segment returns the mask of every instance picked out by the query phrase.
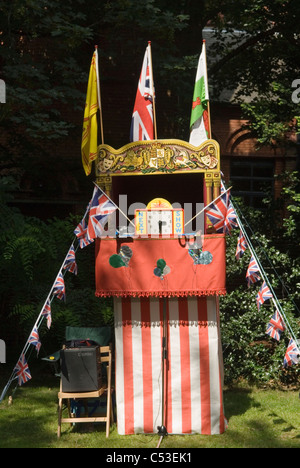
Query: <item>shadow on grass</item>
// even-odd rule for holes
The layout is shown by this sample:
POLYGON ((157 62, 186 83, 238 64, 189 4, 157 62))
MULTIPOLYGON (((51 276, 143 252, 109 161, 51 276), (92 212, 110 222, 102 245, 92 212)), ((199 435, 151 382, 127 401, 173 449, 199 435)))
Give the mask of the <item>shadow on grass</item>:
MULTIPOLYGON (((155 448, 159 438, 155 435, 119 436, 115 424, 111 429, 109 440, 105 436, 105 423, 91 426, 84 424, 78 424, 72 427, 67 424, 62 425, 62 437, 57 440, 57 411, 59 380, 53 376, 40 374, 34 376, 33 380, 22 387, 18 388, 12 405, 10 407, 7 397, 0 407, 0 448, 6 448, 91 447, 116 448, 155 448)), ((250 388, 239 388, 224 390, 224 400, 225 414, 228 421, 228 428, 223 434, 214 436, 198 435, 171 435, 164 438, 161 445, 161 449, 172 448, 294 448, 299 448, 300 435, 297 420, 294 416, 298 406, 298 395, 257 391, 250 388)), ((0 387, 4 386, 6 382, 0 377, 0 387)))
POLYGON ((253 399, 252 394, 252 390, 249 388, 233 388, 224 391, 224 402, 225 414, 228 421, 230 421, 230 417, 237 416, 244 414, 251 407, 255 407, 259 408, 260 404, 253 399))

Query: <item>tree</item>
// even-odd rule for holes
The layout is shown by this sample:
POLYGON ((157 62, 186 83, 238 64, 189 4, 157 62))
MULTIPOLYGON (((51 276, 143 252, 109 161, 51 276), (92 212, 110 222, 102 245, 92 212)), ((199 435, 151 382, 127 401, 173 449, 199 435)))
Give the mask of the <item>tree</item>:
MULTIPOLYGON (((202 44, 202 30, 208 23, 216 33, 215 57, 209 55, 209 79, 213 100, 218 100, 224 87, 235 90, 235 102, 241 104, 244 114, 249 120, 249 127, 257 137, 260 144, 288 146, 298 113, 297 104, 292 101, 292 84, 299 75, 299 0, 222 0, 197 2, 176 0, 170 3, 165 0, 84 0, 17 0, 6 2, 0 0, 0 78, 5 80, 7 87, 7 103, 0 106, 0 174, 5 184, 7 175, 13 175, 32 195, 53 197, 62 192, 61 178, 67 173, 72 175, 72 184, 80 183, 84 188, 78 189, 86 203, 86 179, 81 169, 80 146, 83 113, 89 66, 95 43, 99 45, 103 108, 107 108, 110 144, 127 143, 131 116, 144 50, 148 40, 152 41, 159 124, 159 138, 172 137, 187 139, 189 134, 189 120, 196 67, 202 44)), ((1 317, 16 313, 24 319, 32 317, 55 273, 41 268, 42 261, 58 267, 68 245, 55 243, 58 226, 68 239, 72 236, 70 220, 56 220, 49 223, 17 213, 4 201, 1 207, 5 215, 2 220, 1 273, 8 280, 1 285, 1 317), (14 286, 21 270, 22 280, 17 291, 14 286)), ((285 190, 292 200, 288 205, 289 214, 284 223, 284 238, 289 249, 276 249, 282 231, 270 232, 268 239, 260 232, 259 237, 270 253, 291 286, 295 287, 299 266, 294 246, 298 241, 298 197, 294 185, 285 184, 285 190)), ((222 313, 240 326, 244 337, 250 326, 252 342, 257 338, 255 309, 242 309, 248 300, 246 292, 240 299, 239 292, 231 291, 222 313)), ((81 284, 78 293, 92 302, 91 295, 85 293, 85 286, 81 284)), ((231 261, 231 279, 235 281, 237 273, 231 261)), ((76 308, 76 290, 74 286, 72 307, 76 308)), ((252 213, 252 218, 262 224, 261 216, 252 213)), ((261 316, 258 333, 264 332, 261 316)), ((267 353, 263 348, 262 355, 264 366, 267 353)), ((86 304, 85 311, 89 311, 90 303, 86 304)))
MULTIPOLYGON (((7 103, 0 108, 0 121, 2 133, 0 139, 0 174, 13 174, 27 188, 40 197, 61 193, 62 177, 67 165, 69 174, 77 172, 81 164, 80 149, 83 113, 88 75, 94 44, 100 44, 101 79, 105 82, 115 83, 112 101, 110 83, 104 90, 103 97, 109 109, 109 126, 113 124, 118 114, 112 111, 118 106, 118 90, 122 88, 121 96, 128 94, 128 87, 133 91, 128 108, 128 120, 122 116, 122 126, 128 125, 128 134, 137 81, 132 79, 132 73, 139 73, 143 53, 150 35, 161 44, 165 44, 165 52, 174 41, 175 32, 185 27, 186 16, 159 9, 154 0, 139 2, 135 0, 121 1, 84 1, 80 0, 60 2, 56 0, 16 0, 12 2, 0 1, 1 62, 1 78, 5 79, 7 90, 7 103)), ((79 173, 77 180, 86 188, 84 174, 79 173)), ((114 144, 119 132, 115 132, 110 143, 114 144)))
MULTIPOLYGON (((0 305, 1 337, 7 344, 10 350, 9 359, 13 359, 13 350, 17 353, 26 341, 47 297, 51 292, 53 283, 62 266, 63 262, 75 236, 73 231, 80 219, 70 216, 65 219, 54 218, 46 222, 31 216, 25 216, 18 210, 10 206, 11 199, 10 192, 14 183, 13 178, 3 177, 0 180, 0 209, 2 215, 0 221, 0 270, 1 278, 5 279, 0 286, 0 305)), ((111 301, 95 298, 94 261, 94 250, 92 245, 83 249, 78 249, 76 256, 76 262, 78 266, 78 276, 65 271, 66 302, 54 299, 51 304, 52 324, 50 332, 47 328, 45 323, 42 324, 40 334, 44 348, 43 355, 48 348, 49 353, 64 341, 66 325, 81 326, 102 326, 106 324, 112 324, 113 318, 111 301)))
MULTIPOLYGON (((224 353, 225 376, 227 383, 231 383, 242 378, 257 383, 292 384, 297 381, 299 374, 299 366, 295 366, 291 369, 287 370, 283 368, 283 360, 290 337, 288 333, 284 333, 279 342, 267 336, 266 331, 267 325, 274 312, 274 307, 268 302, 262 305, 258 312, 256 301, 256 295, 261 286, 261 282, 247 289, 245 278, 251 255, 248 249, 238 262, 235 258, 238 231, 227 237, 227 295, 220 300, 222 337, 224 353)), ((281 206, 274 203, 268 196, 264 201, 268 208, 270 218, 274 223, 267 223, 265 212, 257 211, 245 206, 239 201, 235 201, 241 221, 251 241, 252 245, 269 281, 294 332, 295 336, 299 336, 300 300, 299 276, 300 270, 299 244, 293 239, 297 235, 299 210, 294 203, 298 197, 297 189, 299 182, 299 174, 284 174, 284 185, 281 196, 289 207, 283 222, 278 212, 281 206)))
MULTIPOLYGON (((73 171, 80 166, 80 141, 88 71, 94 44, 99 44, 101 72, 105 115, 108 129, 113 128, 113 123, 118 117, 123 135, 122 145, 127 143, 132 109, 144 50, 148 40, 152 40, 160 138, 175 136, 188 139, 191 103, 196 67, 202 44, 202 30, 208 23, 216 32, 215 57, 209 56, 209 82, 213 92, 212 99, 218 100, 222 89, 230 87, 236 91, 236 102, 241 104, 250 127, 261 144, 289 144, 287 140, 294 128, 297 104, 292 102, 292 84, 299 75, 299 2, 295 0, 256 0, 252 2, 224 0, 195 2, 154 0, 139 2, 135 0, 98 1, 16 0, 12 2, 0 2, 1 60, 1 76, 7 84, 7 104, 0 107, 0 123, 3 131, 0 140, 1 172, 28 175, 40 185, 51 175, 51 184, 57 189, 58 183, 51 169, 55 167, 62 173, 66 157, 73 171), (66 137, 70 151, 66 156, 66 137)), ((108 130, 110 144, 120 144, 116 134, 108 130)), ((46 189, 52 191, 49 182, 46 189)))
POLYGON ((241 104, 244 114, 249 120, 249 127, 262 145, 287 146, 291 132, 295 130, 295 117, 298 113, 297 103, 292 101, 293 83, 300 75, 300 63, 298 51, 300 44, 300 27, 298 19, 300 12, 299 2, 292 0, 283 0, 271 1, 257 0, 249 2, 242 0, 237 2, 225 1, 220 6, 220 19, 216 33, 217 42, 216 53, 218 60, 211 66, 210 73, 213 84, 217 82, 216 97, 221 89, 228 88, 236 91, 235 102, 241 104))

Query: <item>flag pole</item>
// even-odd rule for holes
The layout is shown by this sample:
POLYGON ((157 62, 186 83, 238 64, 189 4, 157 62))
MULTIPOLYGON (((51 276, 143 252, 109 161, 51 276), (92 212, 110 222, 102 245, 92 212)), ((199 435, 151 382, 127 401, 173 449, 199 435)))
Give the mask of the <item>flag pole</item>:
MULTIPOLYGON (((206 78, 207 88, 208 86, 208 81, 207 66, 206 49, 206 41, 207 40, 203 39, 203 49, 205 60, 205 68, 206 78)), ((210 101, 208 98, 207 104, 208 116, 209 125, 209 129, 208 136, 210 140, 212 137, 211 125, 210 108, 210 101)))
POLYGON ((100 119, 101 137, 101 143, 104 144, 104 140, 103 123, 102 111, 101 96, 100 84, 99 73, 98 53, 98 45, 95 45, 96 61, 96 67, 97 85, 98 103, 100 115, 100 119))
POLYGON ((153 113, 154 131, 154 137, 156 141, 157 139, 157 130, 156 115, 156 111, 155 100, 156 100, 154 83, 153 72, 152 60, 151 41, 148 41, 149 53, 150 62, 151 74, 152 89, 153 103, 153 113))
POLYGON ((157 427, 160 438, 158 444, 156 448, 159 448, 163 437, 167 435, 167 430, 165 425, 166 419, 166 403, 165 399, 166 391, 166 369, 168 356, 167 343, 167 301, 168 301, 167 297, 163 297, 163 325, 162 348, 162 390, 161 394, 162 404, 162 425, 157 427))

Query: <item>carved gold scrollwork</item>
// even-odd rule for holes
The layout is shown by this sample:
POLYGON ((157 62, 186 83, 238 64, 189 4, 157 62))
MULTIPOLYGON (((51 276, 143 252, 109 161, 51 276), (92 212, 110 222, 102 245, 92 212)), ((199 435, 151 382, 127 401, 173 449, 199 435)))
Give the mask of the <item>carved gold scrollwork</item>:
POLYGON ((98 175, 103 174, 110 174, 112 175, 164 173, 198 171, 196 172, 217 171, 220 169, 219 147, 218 143, 213 140, 208 140, 197 148, 186 142, 179 140, 154 140, 156 141, 135 142, 116 150, 106 145, 99 146, 97 166, 98 175))
POLYGON ((112 153, 109 152, 104 149, 100 149, 98 153, 98 159, 97 168, 100 173, 109 173, 119 169, 122 166, 118 166, 118 163, 123 163, 124 160, 124 156, 117 156, 112 153))

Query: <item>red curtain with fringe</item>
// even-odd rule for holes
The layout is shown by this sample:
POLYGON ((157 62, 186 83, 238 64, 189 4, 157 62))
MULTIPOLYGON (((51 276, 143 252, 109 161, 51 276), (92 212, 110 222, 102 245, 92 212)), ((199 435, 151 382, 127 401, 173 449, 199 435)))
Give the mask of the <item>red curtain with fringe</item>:
POLYGON ((221 235, 205 235, 201 250, 191 250, 190 245, 184 237, 171 239, 105 239, 97 240, 96 251, 96 296, 131 297, 179 297, 217 295, 224 295, 226 291, 225 248, 225 237, 221 235), (113 262, 112 257, 118 260, 116 256, 120 256, 120 251, 123 246, 131 248, 131 256, 125 267, 121 262, 113 262), (158 276, 157 267, 159 259, 163 261, 167 268, 164 276, 158 276))

